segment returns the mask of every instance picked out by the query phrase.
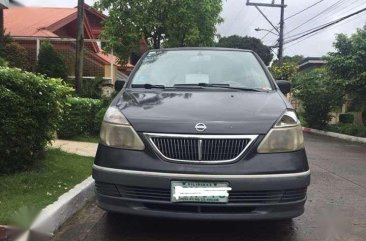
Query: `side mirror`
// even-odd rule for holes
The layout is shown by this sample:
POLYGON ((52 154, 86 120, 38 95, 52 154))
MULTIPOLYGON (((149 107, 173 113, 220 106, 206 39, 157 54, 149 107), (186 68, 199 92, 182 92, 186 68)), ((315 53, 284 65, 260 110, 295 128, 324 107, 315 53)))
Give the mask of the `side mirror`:
POLYGON ((125 81, 123 80, 116 80, 115 83, 114 87, 117 92, 119 92, 124 87, 125 83, 125 81))
POLYGON ((279 88, 284 95, 288 94, 291 90, 291 83, 289 81, 283 80, 277 80, 276 82, 279 88))

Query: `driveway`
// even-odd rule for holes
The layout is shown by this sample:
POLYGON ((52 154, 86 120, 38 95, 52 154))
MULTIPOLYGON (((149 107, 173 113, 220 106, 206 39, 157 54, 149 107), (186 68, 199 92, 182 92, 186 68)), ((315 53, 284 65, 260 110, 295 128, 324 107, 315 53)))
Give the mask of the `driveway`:
POLYGON ((308 194, 305 214, 291 221, 251 222, 221 222, 207 221, 203 222, 195 221, 169 220, 127 216, 123 215, 108 215, 97 207, 94 201, 90 203, 61 228, 53 240, 94 241, 98 240, 109 241, 125 240, 162 241, 166 240, 175 241, 242 240, 255 241, 318 240, 337 241, 335 240, 360 241, 366 241, 366 145, 341 141, 327 137, 305 134, 307 151, 312 173, 312 181, 308 194))

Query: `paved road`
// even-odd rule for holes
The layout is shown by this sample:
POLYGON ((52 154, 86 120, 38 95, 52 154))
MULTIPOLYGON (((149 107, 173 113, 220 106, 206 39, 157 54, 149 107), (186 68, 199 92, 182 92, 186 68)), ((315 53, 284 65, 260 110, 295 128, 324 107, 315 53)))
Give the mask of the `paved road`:
POLYGON ((139 240, 144 241, 192 241, 225 240, 268 241, 299 241, 307 240, 315 241, 319 240, 335 241, 339 240, 346 241, 366 241, 366 145, 340 141, 335 139, 307 134, 305 137, 307 150, 312 172, 312 183, 309 190, 305 214, 289 222, 218 222, 208 221, 204 222, 155 219, 117 215, 108 215, 97 207, 93 201, 89 204, 62 227, 55 237, 55 241, 65 240, 82 241, 86 240, 91 241, 101 240, 106 241, 135 241, 139 240))

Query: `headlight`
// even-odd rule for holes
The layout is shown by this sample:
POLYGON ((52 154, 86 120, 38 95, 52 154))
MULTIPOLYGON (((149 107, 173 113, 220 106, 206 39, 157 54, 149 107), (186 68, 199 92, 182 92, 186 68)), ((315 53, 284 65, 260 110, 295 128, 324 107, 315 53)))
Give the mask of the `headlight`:
POLYGON ((304 143, 303 134, 300 122, 297 117, 296 112, 288 110, 282 116, 273 128, 269 132, 262 141, 257 150, 259 154, 260 153, 288 152, 299 150, 304 148, 304 143))
POLYGON ((145 147, 142 141, 136 132, 123 115, 118 108, 113 106, 108 108, 104 117, 101 129, 100 134, 101 143, 108 146, 125 149, 138 150, 144 150, 145 147))

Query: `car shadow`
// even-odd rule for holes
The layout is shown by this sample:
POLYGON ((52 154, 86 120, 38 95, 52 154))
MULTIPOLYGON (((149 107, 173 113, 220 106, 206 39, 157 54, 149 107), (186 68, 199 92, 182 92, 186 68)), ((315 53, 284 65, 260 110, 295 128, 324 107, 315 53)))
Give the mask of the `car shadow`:
POLYGON ((294 225, 292 220, 262 221, 213 221, 207 220, 203 221, 191 220, 183 220, 141 217, 118 214, 106 214, 104 224, 102 230, 106 236, 99 238, 109 238, 105 240, 115 240, 112 238, 124 237, 124 240, 142 240, 146 241, 151 240, 168 240, 172 241, 183 240, 198 240, 202 241, 209 240, 218 240, 222 241, 227 240, 238 240, 269 241, 274 240, 278 241, 297 240, 294 225))

